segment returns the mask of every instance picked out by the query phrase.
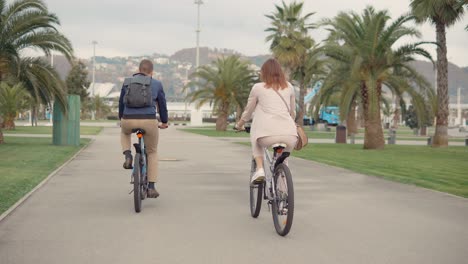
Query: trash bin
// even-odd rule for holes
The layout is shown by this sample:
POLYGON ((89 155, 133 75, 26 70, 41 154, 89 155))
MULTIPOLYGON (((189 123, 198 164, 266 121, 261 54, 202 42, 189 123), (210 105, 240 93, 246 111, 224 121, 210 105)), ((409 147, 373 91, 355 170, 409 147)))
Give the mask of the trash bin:
POLYGON ((341 144, 345 144, 347 143, 346 139, 347 139, 346 127, 341 125, 340 125, 336 127, 336 132, 335 143, 341 144))
POLYGON ((54 103, 53 120, 53 145, 67 145, 80 146, 80 96, 76 95, 69 95, 67 99, 68 108, 66 112, 57 101, 54 103))
POLYGON ((389 145, 394 144, 396 144, 396 130, 394 129, 390 129, 389 132, 388 143, 389 145))

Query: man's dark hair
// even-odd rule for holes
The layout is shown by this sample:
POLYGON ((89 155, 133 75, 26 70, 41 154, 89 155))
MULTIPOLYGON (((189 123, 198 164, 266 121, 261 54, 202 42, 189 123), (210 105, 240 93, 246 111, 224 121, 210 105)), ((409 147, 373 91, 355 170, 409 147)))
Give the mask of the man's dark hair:
POLYGON ((150 60, 146 59, 145 59, 141 61, 139 67, 139 71, 146 74, 151 75, 153 72, 153 64, 150 60))

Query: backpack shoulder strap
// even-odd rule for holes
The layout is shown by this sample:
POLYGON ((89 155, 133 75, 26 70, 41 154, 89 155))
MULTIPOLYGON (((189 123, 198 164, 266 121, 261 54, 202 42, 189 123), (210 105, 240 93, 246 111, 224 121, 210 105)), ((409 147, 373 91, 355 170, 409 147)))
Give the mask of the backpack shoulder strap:
POLYGON ((133 78, 131 77, 129 78, 125 78, 123 85, 123 86, 127 86, 130 85, 133 78))
POLYGON ((151 81, 151 77, 147 76, 134 76, 131 81, 131 83, 136 83, 140 84, 145 85, 145 86, 150 85, 151 81))

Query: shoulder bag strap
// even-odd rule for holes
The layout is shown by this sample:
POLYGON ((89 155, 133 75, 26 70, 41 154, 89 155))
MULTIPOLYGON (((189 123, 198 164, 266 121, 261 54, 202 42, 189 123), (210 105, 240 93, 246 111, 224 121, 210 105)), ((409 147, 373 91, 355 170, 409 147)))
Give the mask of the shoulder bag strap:
POLYGON ((282 100, 284 103, 287 109, 289 114, 291 115, 290 110, 290 109, 287 104, 287 103, 283 97, 278 91, 273 88, 270 89, 273 89, 275 91, 282 100))

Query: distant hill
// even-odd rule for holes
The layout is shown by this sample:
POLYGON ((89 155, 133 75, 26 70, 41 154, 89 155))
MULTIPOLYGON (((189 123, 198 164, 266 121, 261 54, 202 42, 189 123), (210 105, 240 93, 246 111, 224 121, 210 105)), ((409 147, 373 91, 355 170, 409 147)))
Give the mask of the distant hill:
MULTIPOLYGON (((233 50, 225 49, 219 49, 215 48, 213 49, 206 47, 200 47, 200 65, 208 64, 220 57, 234 55, 238 55, 243 58, 260 67, 267 59, 271 57, 271 55, 246 56, 245 56, 240 53, 233 50)), ((170 55, 170 59, 174 61, 185 62, 195 65, 196 61, 196 48, 188 48, 178 51, 171 56, 170 55)))
MULTIPOLYGON (((449 75, 449 87, 450 103, 456 103, 457 90, 459 87, 462 88, 461 93, 463 102, 468 103, 468 67, 461 68, 454 64, 449 63, 448 67, 449 75)), ((417 61, 412 63, 413 67, 427 79, 431 83, 435 86, 435 70, 432 63, 424 61, 417 61)))
MULTIPOLYGON (((161 65, 155 64, 155 70, 161 75, 157 77, 162 79, 168 87, 168 93, 178 94, 186 73, 176 65, 188 63, 195 65, 196 48, 188 48, 177 51, 171 56, 160 54, 155 54, 145 57, 154 58, 156 63, 156 58, 169 58, 170 64, 161 65)), ((120 78, 131 75, 135 70, 136 64, 142 57, 130 57, 126 58, 120 57, 107 58, 98 56, 95 61, 99 64, 108 64, 104 68, 99 65, 96 70, 96 79, 101 82, 112 82, 118 84, 121 82, 120 78), (128 63, 133 66, 129 68, 128 63)), ((462 87, 462 102, 468 103, 468 67, 459 67, 449 62, 449 90, 450 100, 452 103, 456 102, 457 88, 462 87)), ((234 50, 200 47, 200 65, 208 64, 220 57, 232 55, 238 55, 256 65, 260 67, 272 55, 245 56, 234 50)), ((417 61, 412 63, 412 66, 426 78, 433 86, 435 82, 435 72, 432 63, 424 61, 417 61)), ((54 65, 64 81, 71 68, 71 66, 63 56, 54 56, 54 65)), ((83 59, 82 61, 88 66, 89 73, 91 74, 91 61, 83 59)), ((49 60, 51 58, 43 58, 49 60)), ((188 73, 192 73, 191 69, 188 73)))
MULTIPOLYGON (((65 80, 68 74, 71 69, 71 65, 65 57, 60 55, 54 55, 54 67, 57 71, 58 72, 61 79, 64 80, 65 80)), ((42 59, 47 60, 49 63, 50 61, 50 57, 42 57, 42 59)))

